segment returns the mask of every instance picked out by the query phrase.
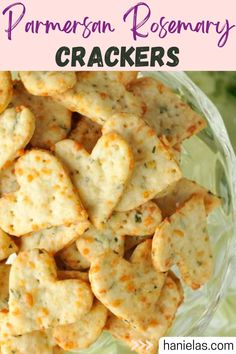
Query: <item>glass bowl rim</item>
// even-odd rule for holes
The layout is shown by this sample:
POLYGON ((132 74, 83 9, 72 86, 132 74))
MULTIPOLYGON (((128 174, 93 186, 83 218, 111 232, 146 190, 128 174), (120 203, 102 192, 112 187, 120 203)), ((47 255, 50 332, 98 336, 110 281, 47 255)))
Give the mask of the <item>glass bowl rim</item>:
MULTIPOLYGON (((228 243, 227 247, 230 253, 224 268, 223 279, 224 279, 219 288, 217 296, 214 300, 209 308, 205 310, 205 311, 194 324, 190 331, 183 333, 183 336, 187 336, 202 335, 212 319, 217 309, 220 302, 224 296, 225 291, 227 287, 230 274, 232 271, 231 266, 235 258, 236 242, 236 157, 230 140, 222 117, 220 113, 212 101, 207 96, 190 78, 185 72, 176 71, 174 72, 167 72, 163 71, 161 72, 157 72, 158 79, 165 82, 163 79, 167 74, 170 79, 171 77, 189 92, 193 96, 196 101, 197 105, 204 114, 208 124, 214 132, 214 135, 220 143, 221 147, 223 151, 229 178, 229 182, 232 201, 232 221, 233 219, 232 228, 233 226, 232 235, 228 243), (218 122, 215 124, 214 120, 218 122)), ((139 76, 151 76, 155 75, 155 72, 148 72, 142 71, 139 76)))

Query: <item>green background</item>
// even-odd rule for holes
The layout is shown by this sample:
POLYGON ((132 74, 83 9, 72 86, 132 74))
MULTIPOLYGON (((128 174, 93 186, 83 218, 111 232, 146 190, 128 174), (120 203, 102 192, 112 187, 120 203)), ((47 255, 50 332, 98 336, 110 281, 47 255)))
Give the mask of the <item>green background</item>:
POLYGON ((190 77, 207 95, 215 104, 220 112, 224 120, 230 138, 235 152, 236 150, 236 72, 198 72, 186 72, 190 77))
MULTIPOLYGON (((236 72, 201 72, 186 72, 190 77, 207 95, 215 104, 220 112, 224 121, 235 152, 236 152, 236 72)), ((236 254, 235 256, 235 260, 231 267, 232 269, 231 276, 228 282, 229 285, 227 290, 225 299, 222 302, 205 334, 208 336, 236 336, 236 277, 235 273, 236 267, 236 254)))

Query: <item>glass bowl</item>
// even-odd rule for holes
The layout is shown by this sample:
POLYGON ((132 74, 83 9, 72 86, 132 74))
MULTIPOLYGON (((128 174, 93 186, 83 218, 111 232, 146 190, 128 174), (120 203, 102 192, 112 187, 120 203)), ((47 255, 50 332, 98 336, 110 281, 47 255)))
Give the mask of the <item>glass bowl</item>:
MULTIPOLYGON (((236 159, 227 134, 222 118, 214 105, 207 97, 188 77, 185 73, 179 72, 167 73, 169 72, 142 72, 139 76, 149 76, 154 77, 173 89, 198 112, 207 119, 208 125, 206 129, 197 135, 184 142, 181 160, 182 169, 185 176, 196 181, 217 195, 221 196, 223 201, 221 207, 215 210, 208 218, 208 227, 212 245, 215 262, 215 268, 213 277, 207 285, 195 292, 185 287, 185 299, 184 303, 179 310, 174 323, 168 334, 172 336, 203 336, 206 329, 213 316, 220 301, 227 287, 227 280, 230 273, 232 259, 235 253, 236 226, 236 159)), ((104 332, 97 342, 88 349, 76 352, 82 354, 128 354, 132 352, 119 342, 113 339, 109 334, 104 332)))

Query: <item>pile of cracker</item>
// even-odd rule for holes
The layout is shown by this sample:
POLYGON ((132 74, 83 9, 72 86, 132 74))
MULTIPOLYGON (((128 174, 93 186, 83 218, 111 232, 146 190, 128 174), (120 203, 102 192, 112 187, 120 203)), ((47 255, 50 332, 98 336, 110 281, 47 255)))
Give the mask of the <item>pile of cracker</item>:
POLYGON ((139 77, 135 72, 18 72, 19 79, 13 81, 10 72, 0 72, 0 299, 0 345, 2 354, 48 354, 79 350, 93 345, 104 329, 139 353, 156 354, 159 338, 165 335, 172 324, 184 297, 182 283, 196 291, 212 277, 214 265, 207 229, 207 215, 220 204, 220 199, 201 186, 183 177, 180 167, 182 142, 206 127, 205 121, 176 94, 152 77, 139 77), (12 253, 17 255, 11 265, 5 262, 12 253), (181 280, 173 273, 173 265, 178 267, 181 280))

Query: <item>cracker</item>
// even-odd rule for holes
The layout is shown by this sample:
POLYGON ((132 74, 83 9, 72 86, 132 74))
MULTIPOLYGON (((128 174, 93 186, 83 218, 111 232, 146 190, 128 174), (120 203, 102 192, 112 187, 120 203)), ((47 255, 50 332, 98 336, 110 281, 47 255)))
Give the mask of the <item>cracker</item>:
POLYGON ((141 354, 156 354, 158 349, 157 340, 151 340, 146 336, 139 332, 133 328, 128 324, 111 314, 110 313, 105 329, 115 338, 123 342, 134 352, 141 354))
POLYGON ((147 241, 145 240, 150 239, 151 236, 126 236, 125 239, 125 252, 126 252, 131 250, 144 241, 147 241))
POLYGON ((33 95, 40 96, 50 96, 62 93, 67 90, 72 88, 76 83, 76 76, 75 72, 55 71, 20 71, 20 77, 22 81, 28 92, 33 95))
POLYGON ((31 110, 35 116, 36 124, 35 131, 31 140, 30 141, 31 146, 40 148, 49 149, 56 143, 61 140, 66 138, 71 128, 71 117, 72 113, 63 106, 54 101, 49 97, 44 97, 34 96, 28 93, 20 81, 14 81, 14 93, 13 97, 12 102, 14 106, 18 106, 23 105, 31 110))
POLYGON ((135 164, 133 174, 125 191, 121 200, 115 209, 118 211, 125 211, 133 209, 141 205, 150 200, 169 185, 181 178, 181 172, 179 166, 171 156, 168 151, 157 137, 155 133, 143 120, 132 115, 122 114, 118 114, 110 118, 103 127, 103 133, 115 132, 119 134, 129 143, 132 148, 135 160, 135 164))
POLYGON ((175 184, 171 188, 166 195, 159 197, 157 196, 156 202, 162 211, 164 217, 171 215, 195 194, 203 197, 206 210, 207 214, 211 213, 215 208, 219 207, 221 203, 221 199, 213 194, 209 191, 195 182, 187 179, 186 178, 182 178, 175 184))
POLYGON ((11 354, 61 354, 65 352, 62 349, 56 346, 52 339, 51 331, 36 331, 29 333, 17 336, 12 336, 10 333, 12 325, 9 321, 9 314, 1 312, 0 319, 0 327, 1 335, 0 340, 2 352, 1 350, 0 353, 11 354))
POLYGON ((178 164, 181 164, 181 145, 178 146, 177 144, 176 146, 172 147, 171 152, 173 157, 178 164))
POLYGON ((165 220, 157 229, 153 239, 152 256, 154 265, 157 270, 164 272, 168 270, 176 263, 179 268, 181 276, 185 283, 194 290, 205 284, 211 277, 213 270, 213 259, 207 229, 207 217, 205 209, 204 201, 202 196, 195 195, 171 216, 165 220))
POLYGON ((3 313, 8 311, 9 289, 9 279, 10 269, 10 265, 2 264, 0 264, 0 312, 3 313))
POLYGON ((155 312, 151 315, 153 315, 145 332, 140 332, 133 328, 128 324, 113 315, 110 315, 105 329, 109 331, 114 337, 124 342, 132 349, 141 354, 149 353, 150 354, 154 354, 157 352, 158 342, 161 337, 165 336, 168 330, 171 326, 174 320, 178 308, 183 300, 183 291, 180 282, 173 274, 169 273, 167 277, 160 296, 156 306, 155 312))
POLYGON ((82 220, 81 218, 81 222, 67 226, 65 225, 53 227, 46 229, 41 230, 37 232, 33 232, 20 238, 20 251, 30 250, 36 248, 43 249, 47 251, 52 254, 56 253, 72 244, 79 236, 83 234, 85 230, 89 227, 89 223, 87 219, 82 220))
POLYGON ((85 282, 79 279, 57 280, 57 271, 55 262, 52 256, 41 250, 35 249, 31 251, 21 252, 13 263, 10 274, 9 320, 13 327, 12 332, 13 336, 31 332, 35 330, 41 330, 57 326, 75 322, 83 315, 89 312, 92 306, 93 298, 89 285, 85 282))
POLYGON ((103 136, 99 139, 90 156, 80 144, 68 139, 60 142, 55 145, 55 150, 56 154, 66 166, 70 172, 72 180, 78 191, 83 204, 87 211, 90 219, 95 226, 99 229, 106 222, 122 196, 127 183, 131 175, 133 166, 133 158, 132 153, 127 143, 118 135, 114 133, 110 133, 103 136))
POLYGON ((11 100, 12 94, 12 82, 11 73, 8 71, 0 71, 0 113, 2 113, 7 107, 11 100))
POLYGON ((17 246, 10 236, 0 229, 0 261, 5 260, 12 254, 17 252, 18 251, 18 247, 17 246))
POLYGON ((152 267, 152 260, 151 256, 152 244, 152 240, 150 239, 145 240, 145 241, 138 245, 134 251, 130 260, 131 260, 131 263, 140 265, 141 264, 144 266, 152 267))
POLYGON ((123 84, 117 80, 114 80, 114 75, 109 72, 77 72, 77 83, 73 88, 59 95, 53 96, 56 100, 72 111, 77 112, 90 118, 97 123, 102 125, 110 118, 112 114, 120 112, 132 113, 136 115, 141 116, 143 112, 143 106, 138 98, 137 100, 132 93, 128 92, 123 84))
POLYGON ((66 267, 67 269, 78 270, 85 270, 89 268, 90 267, 90 263, 79 251, 77 247, 75 241, 73 244, 66 248, 60 251, 57 255, 62 262, 66 267))
POLYGON ((1 150, 0 159, 0 170, 8 163, 12 161, 21 154, 22 148, 23 150, 30 140, 34 132, 35 126, 35 120, 34 116, 30 110, 22 106, 15 109, 14 108, 6 109, 0 116, 0 152, 1 150))
POLYGON ((109 71, 111 72, 106 72, 106 74, 109 78, 119 82, 126 86, 136 79, 137 79, 138 73, 137 71, 109 71))
POLYGON ((90 263, 95 258, 110 250, 114 252, 114 253, 118 255, 123 256, 124 252, 124 237, 115 233, 109 226, 105 227, 101 230, 97 230, 97 229, 91 226, 88 231, 87 231, 81 236, 80 236, 76 242, 76 245, 79 251, 85 259, 86 258, 90 263))
POLYGON ((81 117, 76 126, 72 131, 69 137, 70 139, 74 140, 79 143, 85 148, 88 153, 91 153, 97 142, 101 136, 102 135, 101 130, 101 126, 87 117, 81 117))
POLYGON ((8 194, 0 199, 0 227, 6 232, 12 235, 21 236, 30 232, 39 230, 54 226, 69 225, 76 222, 85 221, 87 216, 74 190, 74 188, 68 176, 60 162, 48 152, 39 150, 31 150, 18 159, 15 166, 15 172, 20 189, 14 193, 8 194))
POLYGON ((15 172, 15 163, 13 162, 1 170, 0 171, 0 196, 2 196, 5 194, 12 193, 18 190, 19 188, 19 186, 16 179, 15 172))
POLYGON ((13 336, 7 339, 1 346, 1 350, 2 354, 28 354, 26 353, 35 354, 54 354, 54 344, 50 340, 47 335, 47 334, 42 331, 36 331, 31 333, 25 334, 21 336, 13 336))
POLYGON ((87 348, 95 342, 99 337, 105 325, 107 318, 107 310, 99 301, 95 300, 95 302, 90 312, 82 317, 81 317, 79 321, 69 325, 60 326, 53 329, 53 338, 56 344, 63 348, 65 350, 71 351, 84 349, 87 348))
POLYGON ((149 256, 140 262, 133 259, 131 263, 110 251, 93 260, 91 266, 89 273, 89 277, 93 292, 98 299, 114 314, 121 319, 133 326, 140 329, 145 330, 154 311, 163 286, 165 281, 165 274, 159 273, 153 268, 151 260, 151 244, 147 244, 149 256))
POLYGON ((171 146, 171 145, 167 139, 164 135, 160 137, 159 138, 163 144, 168 150, 173 159, 179 164, 181 163, 181 151, 182 147, 181 143, 176 144, 175 146, 171 146))
POLYGON ((88 273, 86 272, 66 270, 58 270, 57 275, 58 273, 58 278, 59 280, 74 279, 79 279, 86 282, 89 282, 88 273))
POLYGON ((162 83, 150 77, 146 77, 144 78, 140 78, 129 85, 129 89, 137 98, 146 103, 146 110, 143 116, 144 120, 154 129, 159 137, 164 135, 173 146, 180 143, 184 140, 197 133, 206 127, 206 122, 200 115, 191 109, 189 105, 185 103, 182 99, 162 83))
POLYGON ((109 227, 111 227, 117 234, 124 235, 141 236, 154 234, 156 228, 162 220, 162 216, 160 210, 154 202, 150 201, 133 210, 125 212, 114 212, 108 221, 109 227))

